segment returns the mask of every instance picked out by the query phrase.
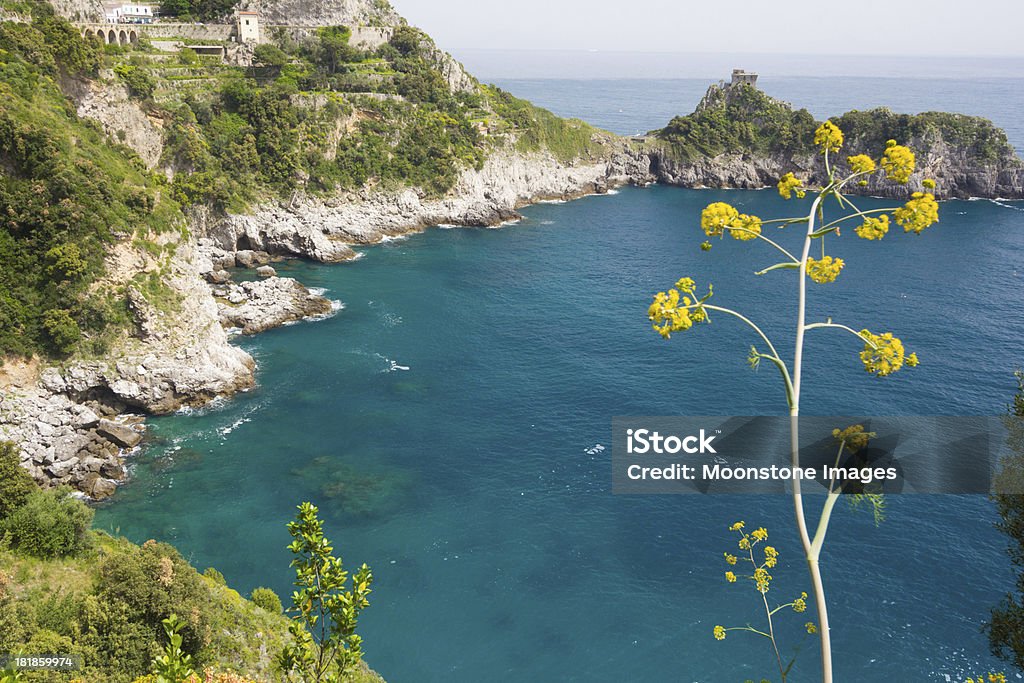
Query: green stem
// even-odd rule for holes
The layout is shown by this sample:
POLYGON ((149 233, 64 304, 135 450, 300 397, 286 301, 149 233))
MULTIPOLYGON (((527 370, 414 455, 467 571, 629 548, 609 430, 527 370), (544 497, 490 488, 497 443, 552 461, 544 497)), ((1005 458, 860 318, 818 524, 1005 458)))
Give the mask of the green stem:
MULTIPOLYGON (((791 463, 794 468, 799 467, 799 401, 802 376, 802 364, 804 341, 806 329, 806 300, 807 262, 813 237, 815 216, 825 194, 831 188, 827 188, 815 198, 809 213, 799 273, 797 324, 792 377, 793 397, 790 413, 791 419, 791 463)), ((816 551, 809 533, 804 511, 800 479, 794 478, 792 485, 792 496, 797 526, 808 564, 818 614, 822 664, 822 683, 833 683, 831 647, 827 606, 819 563, 820 547, 816 551)))
POLYGON ((762 233, 745 228, 728 227, 726 230, 743 232, 751 234, 760 239, 766 242, 785 255, 795 264, 797 263, 797 258, 787 250, 772 240, 766 237, 762 233))
POLYGON ((810 233, 810 237, 815 238, 829 233, 834 231, 836 226, 852 218, 861 217, 871 214, 888 212, 894 210, 891 208, 885 208, 881 209, 875 209, 864 211, 859 211, 833 221, 828 224, 823 226, 816 231, 810 233))
POLYGON ((813 323, 806 325, 804 329, 807 330, 818 328, 837 328, 849 332, 858 338, 858 339, 876 349, 878 348, 876 343, 864 338, 861 333, 848 326, 829 321, 822 323, 813 323))
POLYGON ((756 324, 746 317, 739 313, 731 309, 708 304, 698 304, 691 305, 686 308, 702 308, 719 312, 734 316, 745 323, 755 331, 767 345, 771 353, 768 357, 779 369, 784 381, 787 397, 787 401, 791 408, 794 404, 794 386, 790 376, 789 371, 786 365, 781 359, 777 351, 769 338, 756 324))

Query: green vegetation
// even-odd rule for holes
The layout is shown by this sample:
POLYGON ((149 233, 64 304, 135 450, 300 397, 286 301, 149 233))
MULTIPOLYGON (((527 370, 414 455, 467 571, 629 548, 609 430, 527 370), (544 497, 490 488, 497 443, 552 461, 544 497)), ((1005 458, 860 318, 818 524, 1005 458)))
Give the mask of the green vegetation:
POLYGON ((108 292, 95 286, 102 276, 105 251, 140 227, 163 232, 180 220, 179 208, 162 193, 160 179, 146 172, 137 157, 121 144, 113 144, 93 122, 80 119, 58 85, 60 74, 93 75, 103 57, 94 41, 84 41, 71 25, 53 16, 47 5, 38 5, 32 24, 0 23, 0 161, 6 169, 0 181, 0 260, 5 266, 0 272, 0 353, 65 355, 77 349, 101 351, 107 327, 125 325, 127 317, 122 292, 108 292))
POLYGON ((322 522, 318 517, 318 509, 307 501, 298 506, 299 512, 295 521, 288 524, 288 531, 294 539, 288 548, 295 556, 291 563, 296 572, 295 586, 299 589, 293 594, 291 612, 294 616, 288 629, 294 641, 285 648, 278 661, 287 681, 305 683, 335 683, 343 680, 352 672, 356 671, 362 657, 361 638, 356 632, 358 616, 369 604, 368 597, 373 578, 369 568, 365 563, 353 576, 344 570, 341 559, 333 556, 333 546, 324 535, 322 522))
POLYGON ((21 505, 4 520, 0 529, 10 535, 12 546, 22 553, 39 557, 54 557, 77 554, 87 548, 91 540, 87 533, 93 518, 93 511, 71 495, 70 490, 48 491, 37 490, 32 492, 21 505))
POLYGON ((249 599, 255 604, 265 610, 274 614, 278 614, 282 613, 283 607, 279 596, 271 589, 264 587, 257 587, 252 592, 249 599))
POLYGON ((813 116, 804 109, 794 111, 787 105, 768 96, 753 86, 745 85, 725 89, 712 88, 696 112, 690 115, 674 117, 664 129, 657 132, 658 137, 672 143, 673 148, 682 158, 690 160, 705 156, 713 156, 727 152, 764 153, 812 151, 814 131, 816 126, 813 116))
POLYGON ((230 588, 216 569, 199 574, 172 546, 150 540, 140 546, 89 528, 93 511, 64 491, 39 491, 17 463, 17 450, 10 444, 0 443, 0 628, 0 652, 66 653, 81 657, 83 668, 73 674, 23 674, 26 681, 81 681, 85 683, 152 683, 187 680, 179 675, 187 669, 213 671, 212 679, 224 683, 245 683, 228 672, 259 680, 280 680, 275 656, 288 663, 287 671, 304 672, 308 653, 320 662, 320 674, 345 672, 343 678, 304 678, 300 680, 336 680, 351 683, 373 683, 381 680, 360 661, 360 639, 355 633, 356 616, 365 605, 372 578, 365 566, 352 577, 352 590, 344 590, 348 578, 324 537, 314 506, 303 504, 304 516, 291 526, 301 598, 294 621, 283 616, 279 597, 269 588, 255 588, 249 601, 230 588), (334 654, 333 664, 317 657, 334 654), (320 569, 320 581, 310 578, 320 569), (330 630, 324 639, 321 626, 330 630))
MULTIPOLYGON (((469 83, 469 91, 452 90, 445 75, 451 67, 426 34, 409 26, 396 26, 390 41, 371 51, 350 43, 352 31, 344 26, 323 27, 303 42, 292 41, 282 30, 272 43, 257 46, 254 67, 235 67, 184 50, 177 59, 162 60, 145 46, 106 46, 80 37, 76 28, 54 15, 48 3, 31 4, 32 23, 0 22, 0 160, 6 171, 0 179, 0 261, 0 355, 102 356, 131 322, 127 298, 130 286, 159 310, 172 311, 179 303, 163 278, 168 240, 154 240, 153 235, 186 225, 182 209, 201 204, 219 212, 243 212, 259 200, 290 197, 295 191, 327 195, 343 190, 419 188, 426 196, 440 197, 453 188, 462 170, 481 167, 490 151, 513 145, 523 152, 549 151, 561 161, 593 157, 603 149, 599 131, 580 121, 564 120, 496 88, 469 83), (75 105, 60 88, 67 76, 93 78, 102 66, 110 69, 148 115, 163 122, 164 149, 159 168, 152 171, 123 143, 125 132, 109 137, 95 122, 78 118, 75 105), (105 281, 105 257, 119 243, 141 251, 155 265, 129 283, 105 281)), ((169 0, 163 9, 177 16, 208 19, 230 10, 219 0, 169 0)))
POLYGON ((488 86, 483 89, 495 114, 508 125, 519 132, 517 144, 520 151, 529 152, 548 150, 562 161, 592 157, 601 150, 601 145, 594 138, 601 131, 578 119, 564 119, 525 100, 517 98, 495 86, 488 86))
POLYGON ((908 141, 926 139, 940 134, 945 141, 955 149, 964 151, 969 158, 984 162, 991 162, 1014 153, 1004 132, 987 119, 959 114, 939 112, 927 112, 915 115, 897 114, 886 108, 879 108, 867 111, 852 111, 832 120, 861 146, 872 147, 884 146, 886 140, 893 139, 908 141))
POLYGON ((162 0, 160 9, 163 16, 175 17, 184 22, 199 21, 210 22, 225 21, 231 16, 237 3, 233 0, 162 0))
MULTIPOLYGON (((773 99, 752 85, 712 87, 696 111, 690 115, 674 117, 665 128, 655 132, 658 138, 669 143, 669 149, 685 161, 725 153, 756 154, 814 155, 813 133, 817 124, 806 109, 794 110, 786 103, 773 99)), ((848 148, 852 152, 884 148, 886 141, 892 138, 910 144, 940 136, 952 147, 966 152, 968 158, 980 162, 991 162, 1014 153, 1003 132, 986 119, 958 114, 930 112, 915 115, 897 114, 885 107, 868 111, 852 111, 830 120, 845 132, 848 148)))

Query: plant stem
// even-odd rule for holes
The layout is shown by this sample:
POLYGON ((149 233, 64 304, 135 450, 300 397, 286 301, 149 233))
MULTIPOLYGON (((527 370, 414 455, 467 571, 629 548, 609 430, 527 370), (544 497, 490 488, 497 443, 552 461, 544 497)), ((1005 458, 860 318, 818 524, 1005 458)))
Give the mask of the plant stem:
POLYGON ((753 329, 767 345, 771 353, 768 357, 778 368, 783 379, 786 391, 787 401, 790 407, 796 405, 793 385, 788 370, 768 336, 754 323, 750 319, 734 310, 709 304, 691 304, 685 308, 702 308, 734 316, 753 329))
MULTIPOLYGON (((804 339, 806 328, 806 300, 807 262, 814 232, 815 217, 822 200, 824 192, 815 198, 808 215, 808 224, 799 271, 797 323, 792 378, 791 425, 791 463, 794 468, 799 467, 799 403, 802 374, 802 362, 804 339)), ((792 492, 795 518, 807 560, 818 614, 822 664, 822 683, 833 683, 831 647, 827 607, 819 562, 820 544, 815 544, 810 537, 804 511, 800 479, 794 477, 792 492)))

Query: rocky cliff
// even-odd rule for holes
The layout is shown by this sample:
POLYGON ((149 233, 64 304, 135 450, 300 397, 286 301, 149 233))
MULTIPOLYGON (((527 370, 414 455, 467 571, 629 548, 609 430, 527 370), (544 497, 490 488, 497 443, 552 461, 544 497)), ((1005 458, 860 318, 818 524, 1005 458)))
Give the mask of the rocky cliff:
POLYGON ((492 226, 516 217, 516 208, 542 199, 568 199, 591 193, 600 193, 621 184, 651 182, 648 157, 624 144, 617 144, 607 158, 589 163, 563 164, 547 153, 522 154, 509 151, 492 154, 480 170, 464 170, 455 189, 443 198, 431 199, 415 189, 387 192, 363 191, 329 198, 298 196, 287 202, 267 202, 247 214, 217 215, 205 210, 196 211, 194 224, 207 249, 233 252, 242 249, 258 249, 277 255, 307 258, 324 262, 344 261, 354 256, 352 245, 374 244, 384 238, 421 230, 431 225, 492 226))
MULTIPOLYGON (((693 114, 673 119, 669 125, 649 136, 643 147, 651 158, 651 168, 659 182, 686 187, 755 188, 773 185, 784 173, 792 171, 811 184, 823 184, 828 177, 823 158, 813 146, 813 131, 818 124, 806 110, 797 110, 747 85, 713 85, 693 114)), ((926 178, 937 180, 937 198, 1024 198, 1024 166, 1003 132, 985 119, 963 115, 932 112, 915 115, 897 114, 885 108, 863 112, 853 111, 832 120, 847 134, 842 152, 832 157, 832 164, 845 171, 845 157, 862 153, 877 158, 888 139, 895 139, 915 151, 918 168, 906 186, 886 182, 881 172, 869 177, 867 185, 847 188, 851 193, 902 198, 923 188, 921 181, 926 178)))
POLYGON ((239 5, 251 10, 258 11, 263 23, 291 26, 331 26, 348 25, 392 26, 405 22, 386 1, 369 0, 250 0, 239 5))

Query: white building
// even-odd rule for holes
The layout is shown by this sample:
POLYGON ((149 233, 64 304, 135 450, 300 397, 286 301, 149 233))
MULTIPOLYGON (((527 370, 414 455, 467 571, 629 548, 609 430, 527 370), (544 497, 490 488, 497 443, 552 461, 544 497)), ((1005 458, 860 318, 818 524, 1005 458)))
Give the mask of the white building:
POLYGON ((240 43, 259 43, 260 39, 258 19, 258 12, 242 10, 237 13, 237 29, 238 39, 240 43))
POLYGON ((107 23, 122 24, 152 24, 155 17, 154 6, 150 5, 128 4, 121 5, 110 5, 105 7, 105 15, 107 23))

